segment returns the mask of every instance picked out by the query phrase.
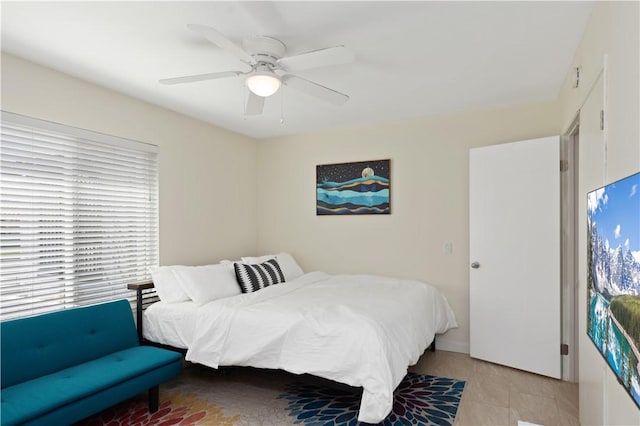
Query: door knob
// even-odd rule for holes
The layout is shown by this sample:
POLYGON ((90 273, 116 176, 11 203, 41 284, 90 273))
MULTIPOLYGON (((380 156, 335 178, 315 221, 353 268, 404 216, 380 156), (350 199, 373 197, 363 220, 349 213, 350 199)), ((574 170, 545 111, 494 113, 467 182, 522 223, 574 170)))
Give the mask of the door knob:
POLYGON ((471 263, 471 268, 476 269, 478 269, 480 266, 479 262, 476 261, 476 262, 471 263))

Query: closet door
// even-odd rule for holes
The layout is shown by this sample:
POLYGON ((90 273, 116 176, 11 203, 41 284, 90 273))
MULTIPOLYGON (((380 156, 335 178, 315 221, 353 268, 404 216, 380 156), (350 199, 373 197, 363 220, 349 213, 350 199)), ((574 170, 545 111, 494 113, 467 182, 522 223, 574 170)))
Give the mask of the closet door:
POLYGON ((471 149, 470 155, 470 353, 472 357, 556 378, 561 378, 560 253, 560 181, 559 136, 471 149))

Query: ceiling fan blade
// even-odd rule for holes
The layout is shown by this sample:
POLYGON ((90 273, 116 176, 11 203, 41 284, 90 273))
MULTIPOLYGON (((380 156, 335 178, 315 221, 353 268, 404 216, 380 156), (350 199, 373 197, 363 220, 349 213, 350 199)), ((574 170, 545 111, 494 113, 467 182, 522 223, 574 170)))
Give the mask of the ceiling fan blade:
POLYGON ((340 92, 334 90, 294 75, 285 75, 282 79, 284 84, 307 94, 318 98, 334 105, 342 105, 349 100, 349 96, 340 92))
POLYGON ((282 58, 277 61, 280 66, 285 70, 294 72, 309 69, 349 63, 354 61, 353 53, 348 49, 343 46, 336 46, 334 47, 326 48, 308 52, 297 55, 282 58))
POLYGON ((245 51, 244 49, 233 42, 213 28, 208 26, 196 24, 187 24, 189 29, 205 38, 216 45, 237 57, 244 62, 248 64, 252 62, 252 58, 250 54, 245 51))
POLYGON ((237 71, 229 71, 223 72, 201 74, 188 76, 178 77, 158 80, 161 84, 170 85, 186 83, 208 80, 231 77, 237 76, 243 73, 237 71))
POLYGON ((245 108, 245 115, 258 115, 262 114, 265 98, 254 94, 254 93, 249 90, 248 92, 248 96, 245 108))

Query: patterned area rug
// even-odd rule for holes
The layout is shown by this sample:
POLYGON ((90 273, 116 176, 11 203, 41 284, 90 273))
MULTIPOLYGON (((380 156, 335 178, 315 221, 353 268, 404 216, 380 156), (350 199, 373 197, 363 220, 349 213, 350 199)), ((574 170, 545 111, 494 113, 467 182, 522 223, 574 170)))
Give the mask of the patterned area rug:
MULTIPOLYGON (((457 411, 465 385, 464 381, 413 373, 408 373, 394 393, 394 401, 393 410, 381 424, 385 426, 406 425, 450 425, 454 423, 457 411)), ((293 384, 287 386, 287 393, 279 397, 289 401, 288 410, 291 416, 295 417, 296 423, 311 426, 336 426, 340 425, 353 426, 357 425, 358 410, 362 392, 358 389, 352 388, 341 390, 310 384, 293 384)))
MULTIPOLYGON (((161 386, 159 410, 151 415, 147 409, 147 395, 143 394, 119 404, 76 424, 80 426, 206 425, 215 426, 289 425, 320 426, 357 425, 357 414, 362 390, 308 375, 298 376, 281 371, 234 368, 214 370, 195 365, 188 365, 181 377, 161 386)), ((453 425, 466 382, 456 380, 413 373, 409 373, 395 391, 393 411, 381 425, 453 425)))

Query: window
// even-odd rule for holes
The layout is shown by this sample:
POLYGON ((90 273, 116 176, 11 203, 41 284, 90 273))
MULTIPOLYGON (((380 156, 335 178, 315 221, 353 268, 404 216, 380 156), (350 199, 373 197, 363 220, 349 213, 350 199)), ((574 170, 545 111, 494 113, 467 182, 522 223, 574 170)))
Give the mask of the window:
POLYGON ((136 294, 126 288, 127 283, 149 279, 148 267, 158 264, 157 147, 150 145, 9 113, 2 111, 0 153, 0 320, 8 319, 123 298, 134 300, 136 294))

